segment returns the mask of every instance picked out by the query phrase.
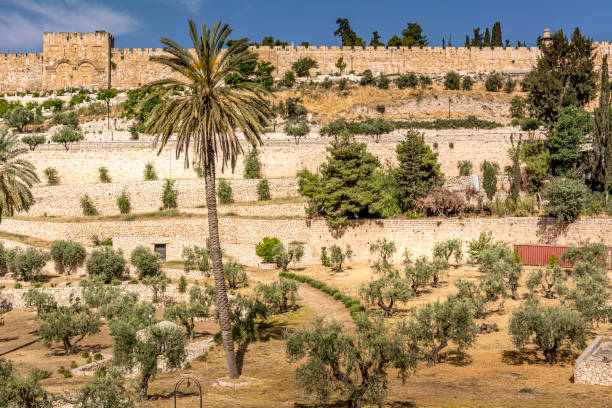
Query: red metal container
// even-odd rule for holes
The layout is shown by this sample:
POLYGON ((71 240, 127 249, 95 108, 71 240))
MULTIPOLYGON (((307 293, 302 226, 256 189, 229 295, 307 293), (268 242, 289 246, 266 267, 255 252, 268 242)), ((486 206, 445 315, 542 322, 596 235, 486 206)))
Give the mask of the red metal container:
MULTIPOLYGON (((524 265, 539 266, 545 266, 549 264, 549 260, 551 256, 555 255, 558 257, 557 264, 563 267, 573 267, 572 263, 567 260, 562 260, 561 258, 564 253, 566 253, 569 247, 565 246, 543 245, 521 244, 515 244, 514 247, 515 251, 521 259, 524 265)), ((612 261, 612 249, 608 247, 606 259, 607 267, 610 268, 612 261)))

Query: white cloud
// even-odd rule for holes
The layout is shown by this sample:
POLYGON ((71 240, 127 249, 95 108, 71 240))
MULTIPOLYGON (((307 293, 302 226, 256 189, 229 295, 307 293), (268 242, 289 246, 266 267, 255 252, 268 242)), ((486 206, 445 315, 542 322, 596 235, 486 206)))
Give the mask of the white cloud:
POLYGON ((178 7, 190 12, 197 12, 200 8, 204 2, 204 0, 157 0, 157 1, 166 5, 170 7, 178 7))
POLYGON ((107 31, 115 35, 125 34, 134 30, 139 26, 138 21, 130 15, 114 10, 110 7, 84 0, 0 0, 9 11, 0 12, 0 51, 14 51, 40 49, 42 45, 42 35, 43 31, 64 32, 89 32, 99 30, 107 31))

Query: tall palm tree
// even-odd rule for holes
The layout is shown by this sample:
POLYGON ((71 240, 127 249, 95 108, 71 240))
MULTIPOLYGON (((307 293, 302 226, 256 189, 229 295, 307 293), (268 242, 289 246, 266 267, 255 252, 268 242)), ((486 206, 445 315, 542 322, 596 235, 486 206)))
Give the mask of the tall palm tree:
POLYGON ((206 203, 208 211, 209 239, 223 347, 225 352, 230 378, 238 378, 239 374, 236 363, 219 237, 215 183, 215 163, 220 158, 223 171, 228 164, 234 169, 237 157, 242 151, 237 132, 242 132, 247 141, 254 146, 261 143, 260 135, 264 133, 264 126, 271 112, 266 100, 267 92, 260 84, 248 80, 232 86, 226 86, 224 80, 230 73, 242 78, 239 68, 242 64, 253 62, 257 57, 246 49, 246 40, 236 41, 224 50, 224 45, 232 30, 219 22, 209 29, 203 22, 201 36, 194 21, 189 20, 189 32, 194 48, 192 53, 168 38, 162 38, 160 42, 166 46, 166 55, 152 57, 151 60, 168 67, 173 77, 151 83, 157 89, 142 104, 160 95, 161 102, 154 107, 145 122, 145 130, 155 136, 154 143, 159 146, 159 154, 171 137, 176 135, 177 141, 175 153, 177 158, 184 152, 185 166, 189 166, 189 148, 193 147, 193 163, 203 169, 206 186, 206 203))
POLYGON ((33 165, 29 161, 17 157, 29 151, 26 147, 20 144, 17 135, 10 135, 6 126, 0 129, 0 222, 3 216, 13 216, 16 212, 29 209, 34 201, 30 188, 36 183, 40 182, 33 165))

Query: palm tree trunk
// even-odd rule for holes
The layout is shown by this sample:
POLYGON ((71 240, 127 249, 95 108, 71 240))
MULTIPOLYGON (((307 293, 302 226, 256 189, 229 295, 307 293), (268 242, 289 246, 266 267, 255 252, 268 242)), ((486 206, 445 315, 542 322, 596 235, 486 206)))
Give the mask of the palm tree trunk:
POLYGON ((228 299, 224 276, 218 226, 217 207, 215 187, 215 163, 212 146, 208 148, 208 160, 205 166, 206 200, 208 215, 210 251, 210 255, 213 267, 213 274, 215 282, 217 303, 217 307, 219 315, 219 321, 222 337, 222 343, 229 371, 229 377, 233 379, 239 377, 234 348, 231 326, 228 299))

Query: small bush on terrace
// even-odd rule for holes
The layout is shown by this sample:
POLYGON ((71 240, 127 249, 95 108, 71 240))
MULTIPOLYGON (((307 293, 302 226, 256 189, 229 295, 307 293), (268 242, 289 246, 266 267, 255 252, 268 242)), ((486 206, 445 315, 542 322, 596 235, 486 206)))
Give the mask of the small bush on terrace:
POLYGON ((244 172, 244 179, 256 179, 261 178, 261 163, 259 159, 259 153, 256 148, 252 148, 248 153, 245 159, 244 172))
POLYGON ((463 77, 461 87, 464 90, 468 91, 472 89, 474 84, 474 80, 470 77, 466 75, 466 76, 463 77))
POLYGON ((139 246, 133 250, 130 257, 130 261, 137 269, 139 279, 149 276, 155 276, 159 274, 161 262, 157 253, 152 251, 149 247, 139 246))
POLYGON ((174 180, 166 179, 163 190, 162 195, 162 208, 165 209, 177 208, 178 204, 177 203, 177 195, 178 195, 177 191, 174 187, 174 180))
POLYGON ((99 171, 99 176, 100 182, 105 183, 110 183, 111 181, 111 179, 108 173, 108 169, 105 167, 101 167, 97 170, 99 171))
POLYGON ((131 207, 130 199, 129 196, 125 190, 122 192, 117 199, 117 205, 119 209, 121 214, 126 214, 130 213, 131 207))
POLYGON ((80 203, 82 208, 83 214, 83 215, 88 216, 93 216, 98 215, 98 211, 90 197, 86 194, 81 198, 80 203))
POLYGON ((145 164, 144 175, 144 180, 147 181, 151 181, 156 180, 158 179, 156 171, 154 166, 152 162, 149 162, 145 164))
POLYGON ((56 271, 61 274, 65 273, 70 274, 76 272, 77 268, 83 266, 86 256, 85 248, 79 243, 71 241, 58 240, 52 242, 50 250, 50 255, 55 264, 56 271))
POLYGON ((494 196, 497 191, 497 179, 499 171, 499 166, 497 163, 485 161, 481 165, 481 169, 483 173, 483 181, 482 183, 488 199, 491 200, 494 196))
POLYGON ((60 182, 58 172, 55 168, 51 167, 49 167, 44 170, 44 173, 47 179, 49 185, 58 185, 60 182))
POLYGON ((468 160, 464 160, 457 163, 457 166, 459 170, 459 175, 462 176, 470 176, 472 172, 473 167, 473 163, 468 160))
POLYGON ((496 73, 492 73, 487 79, 485 83, 485 87, 487 91, 494 92, 495 92, 499 91, 502 87, 502 79, 500 75, 496 73))
POLYGON ((412 88, 416 88, 419 82, 417 76, 413 73, 409 73, 411 74, 400 75, 395 81, 396 85, 399 89, 412 88))
POLYGON ((452 71, 446 74, 444 80, 444 85, 445 89, 452 90, 458 90, 460 89, 460 85, 461 77, 456 72, 452 71))
POLYGON ((361 86, 372 85, 374 84, 375 80, 371 70, 367 69, 362 74, 362 76, 360 80, 360 84, 361 86))
POLYGON ((220 204, 229 204, 233 202, 232 195, 232 189, 230 184, 227 180, 223 179, 219 179, 217 187, 217 194, 220 204))
POLYGON ((110 246, 104 246, 104 247, 93 250, 86 260, 86 267, 88 275, 92 278, 98 278, 102 280, 106 283, 110 283, 113 279, 118 279, 123 275, 126 266, 126 262, 121 251, 114 251, 110 246))
POLYGON ((258 183, 257 188, 258 200, 263 201, 270 200, 271 196, 270 197, 270 192, 268 180, 264 178, 258 183))

